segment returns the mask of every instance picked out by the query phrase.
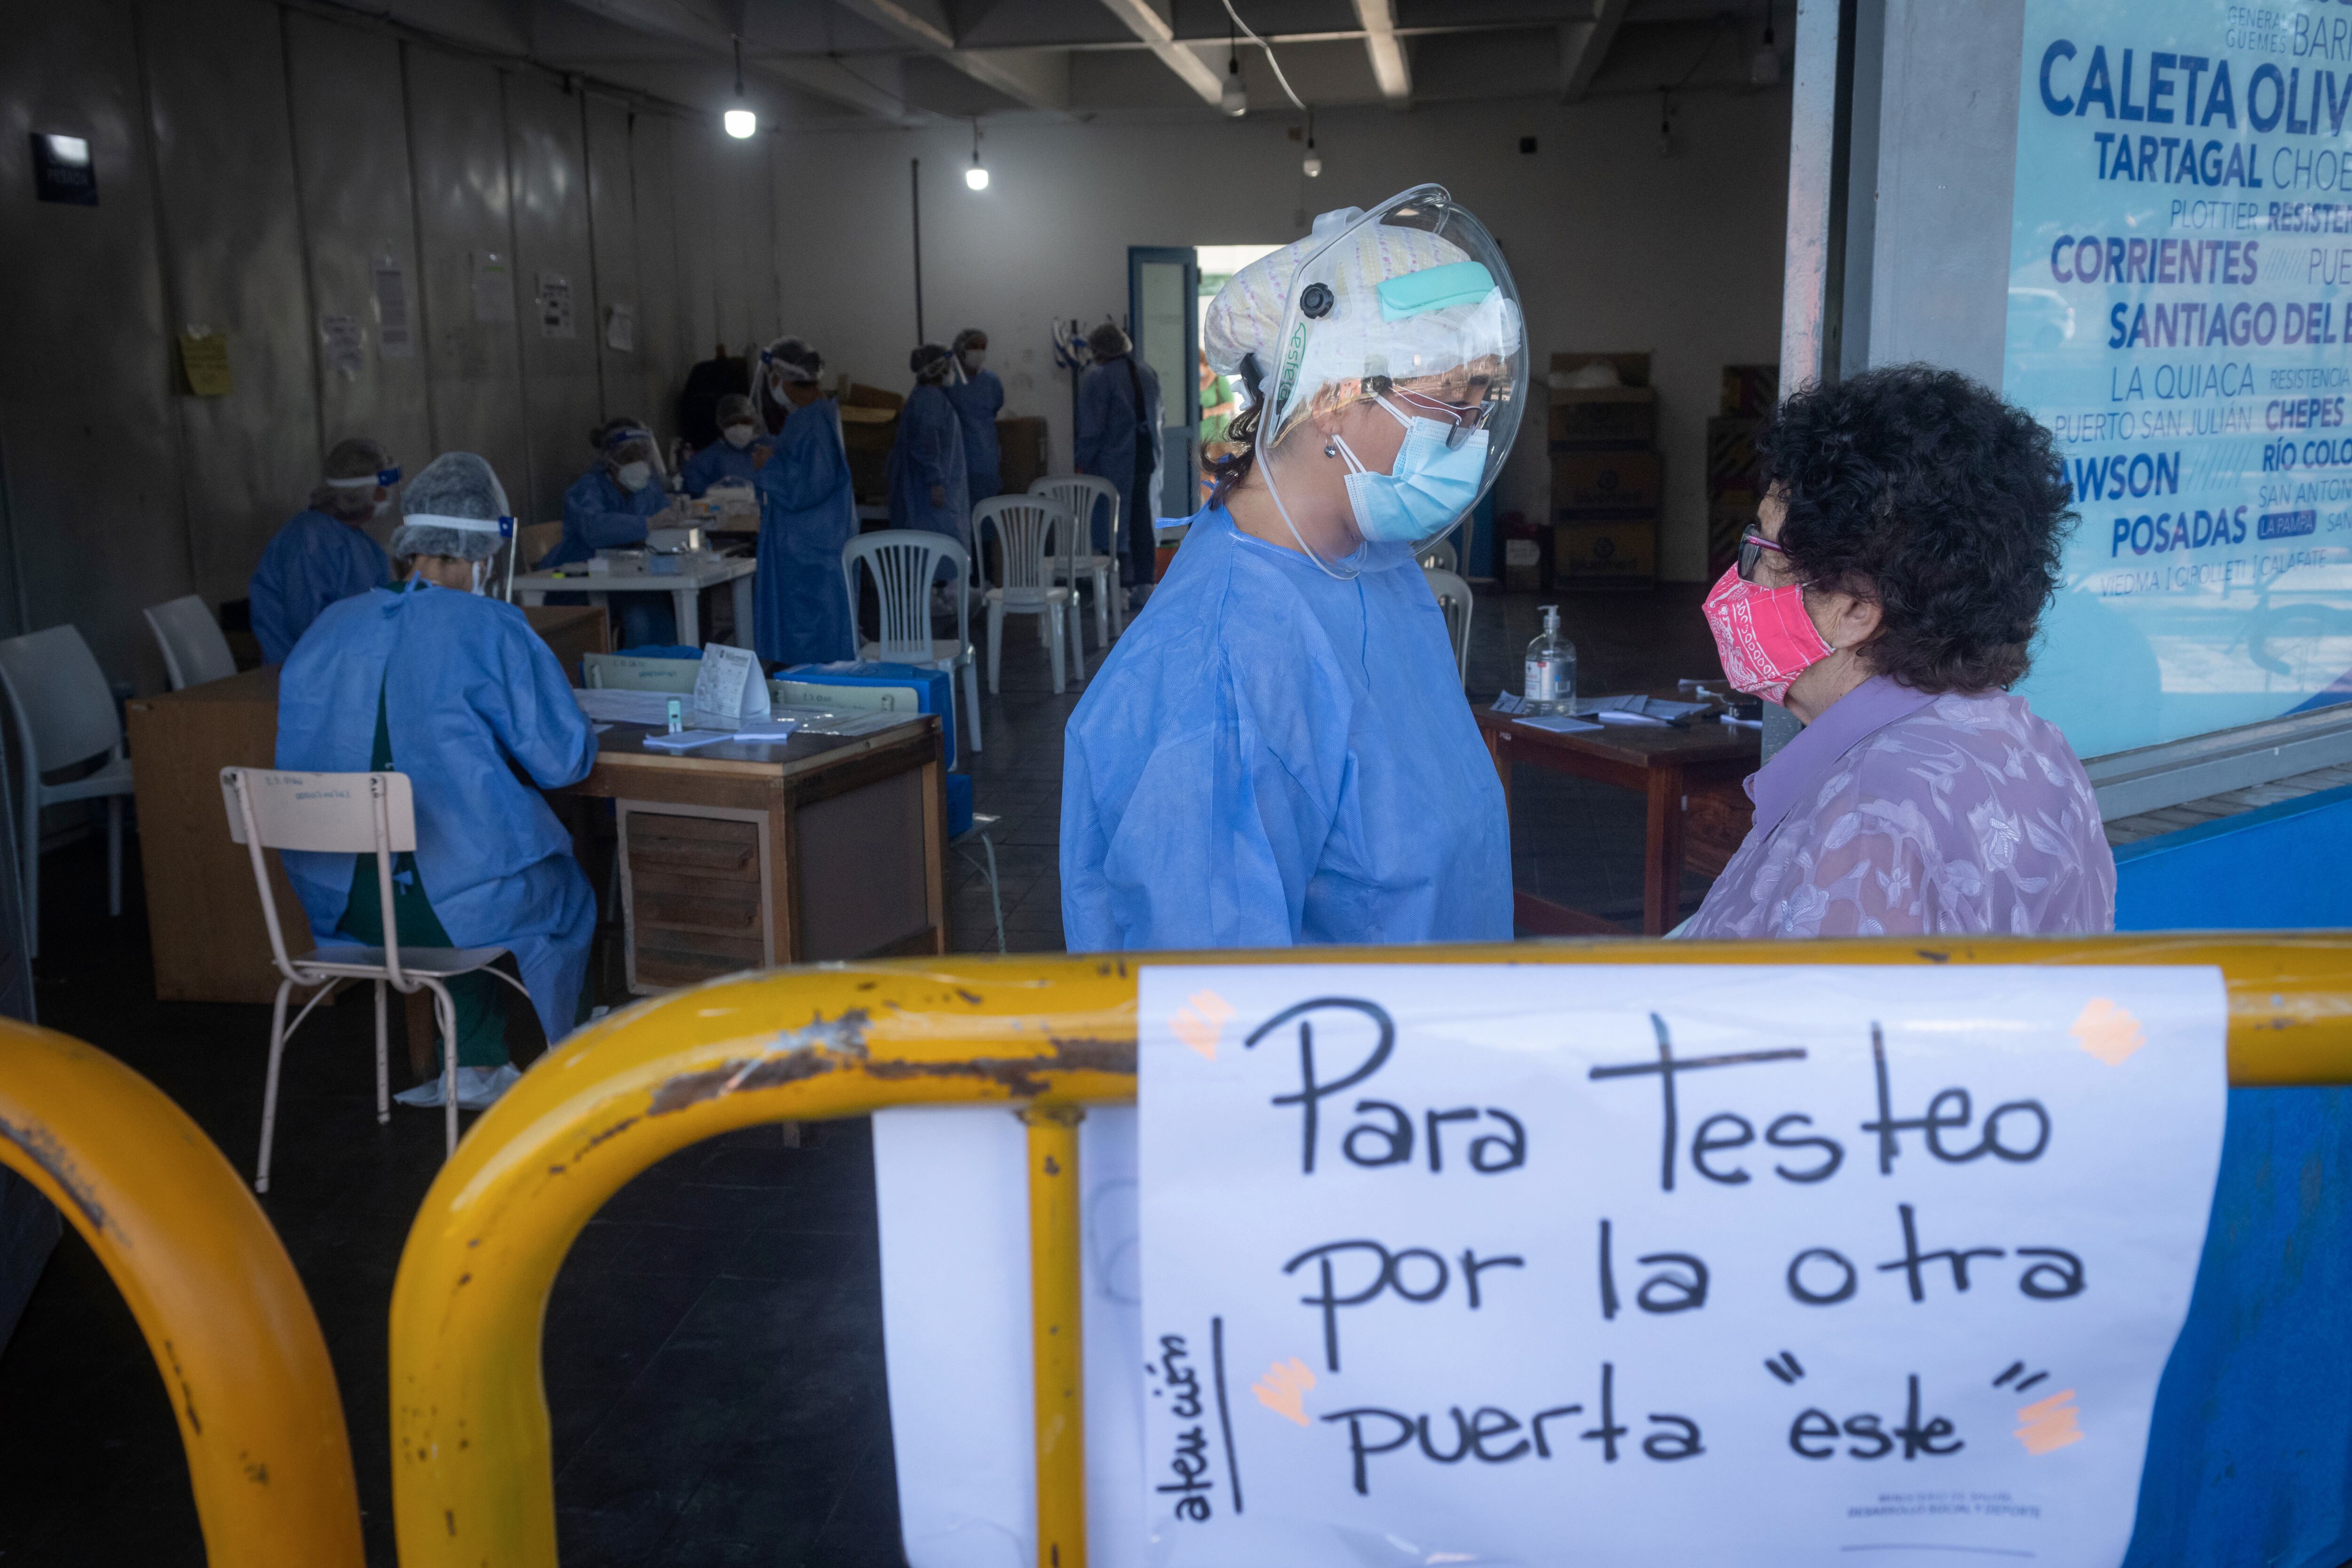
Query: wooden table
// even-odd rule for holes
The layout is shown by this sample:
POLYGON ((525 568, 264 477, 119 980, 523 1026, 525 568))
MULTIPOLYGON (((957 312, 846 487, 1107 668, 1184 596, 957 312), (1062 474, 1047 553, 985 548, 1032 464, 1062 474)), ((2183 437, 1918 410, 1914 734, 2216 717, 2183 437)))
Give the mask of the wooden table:
MULTIPOLYGON (((141 864, 145 880, 156 992, 161 1000, 268 1003, 278 984, 246 851, 230 841, 218 779, 225 766, 272 767, 275 763, 279 666, 266 666, 176 692, 132 700, 126 707, 128 739, 134 765, 141 864)), ((576 679, 580 653, 608 650, 604 616, 591 605, 526 608, 525 616, 576 679)), ((273 858, 272 879, 290 942, 303 942, 298 903, 273 858)))
POLYGON ((681 754, 646 749, 645 727, 618 724, 599 736, 599 761, 588 779, 553 795, 613 799, 622 883, 627 984, 639 995, 767 965, 947 951, 944 860, 948 837, 942 733, 936 716, 919 715, 874 733, 854 737, 796 734, 782 745, 720 744, 681 754))
POLYGON ((561 574, 541 572, 516 575, 511 588, 525 605, 540 606, 549 593, 583 593, 601 613, 613 593, 666 593, 672 596, 678 644, 697 647, 702 646, 699 609, 703 589, 731 584, 736 645, 750 647, 754 616, 753 586, 756 561, 742 558, 711 556, 694 562, 676 574, 656 574, 639 569, 589 574, 583 563, 561 569, 561 574))
MULTIPOLYGON (((1678 922, 1688 817, 1698 795, 1722 809, 1726 790, 1744 803, 1738 782, 1760 765, 1760 732, 1710 721, 1685 729, 1617 725, 1568 734, 1530 728, 1484 707, 1475 715, 1503 785, 1507 811, 1515 766, 1537 767, 1640 793, 1647 799, 1642 934, 1660 936, 1678 922)), ((1624 934, 1624 927, 1524 890, 1515 889, 1515 920, 1520 930, 1539 934, 1624 934)))

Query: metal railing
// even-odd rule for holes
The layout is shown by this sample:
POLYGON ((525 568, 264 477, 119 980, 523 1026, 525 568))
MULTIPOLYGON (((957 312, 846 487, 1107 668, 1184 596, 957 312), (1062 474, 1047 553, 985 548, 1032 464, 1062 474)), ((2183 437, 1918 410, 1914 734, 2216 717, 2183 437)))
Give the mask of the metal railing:
POLYGON ((1086 1105, 1131 1101, 1136 1092, 1136 971, 1142 963, 1322 963, 2189 964, 2219 966, 2229 984, 2231 1083, 2274 1086, 2352 1083, 2352 933, 2119 936, 2071 941, 1568 943, 1079 957, 925 959, 782 971, 722 981, 649 1001, 573 1037, 488 1112, 429 1192, 401 1262, 391 1316, 395 1522, 404 1568, 552 1568, 557 1553, 548 1414, 541 1382, 540 1332, 552 1281, 570 1245, 601 1205, 627 1181, 681 1147, 749 1124, 853 1116, 896 1105, 996 1101, 1020 1110, 1028 1131, 1038 1546, 1040 1568, 1084 1568, 1086 1542, 1076 1125, 1086 1105))
POLYGON ((89 1243, 122 1294, 152 1352, 180 1427, 208 1560, 221 1565, 300 1563, 314 1568, 360 1568, 364 1562, 353 1468, 337 1384, 317 1320, 287 1254, 243 1180, 195 1123, 156 1087, 113 1058, 68 1036, 14 1022, 0 1022, 0 1163, 32 1182, 89 1243))

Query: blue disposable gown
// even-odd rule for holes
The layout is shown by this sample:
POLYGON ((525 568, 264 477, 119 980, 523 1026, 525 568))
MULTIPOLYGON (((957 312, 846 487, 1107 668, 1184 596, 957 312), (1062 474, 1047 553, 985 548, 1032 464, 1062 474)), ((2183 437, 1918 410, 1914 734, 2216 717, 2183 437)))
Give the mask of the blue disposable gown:
POLYGON ((1088 686, 1066 727, 1060 855, 1065 937, 1070 952, 1510 940, 1513 901, 1506 799, 1462 689, 1442 614, 1409 552, 1395 546, 1353 580, 1335 580, 1306 556, 1240 534, 1223 508, 1198 513, 1168 575, 1088 686))
MULTIPOLYGON (((517 777, 518 767, 542 789, 581 781, 595 762, 597 742, 553 653, 512 605, 430 585, 379 590, 330 606, 288 661, 280 682, 276 765, 288 771, 367 772, 381 693, 395 769, 412 779, 417 834, 416 865, 432 907, 457 945, 504 947, 513 953, 551 1044, 570 1032, 586 973, 596 915, 595 895, 573 857, 572 839, 541 795, 517 777)), ((354 856, 287 852, 283 863, 320 942, 332 942, 351 889, 354 856)))
POLYGON ((964 381, 943 389, 958 413, 963 443, 970 500, 975 502, 997 495, 1003 491, 1000 447, 995 421, 1005 402, 1002 382, 993 372, 983 369, 964 381))
POLYGON ((772 438, 756 437, 747 447, 738 449, 722 439, 695 453, 681 468, 681 478, 688 496, 699 499, 713 486, 723 483, 752 484, 755 480, 755 468, 760 454, 772 446, 772 438))
POLYGON ((935 384, 918 384, 898 414, 897 438, 887 459, 890 519, 893 528, 935 531, 955 539, 969 551, 971 545, 967 469, 959 416, 944 392, 935 384), (929 497, 933 486, 944 491, 944 503, 934 504, 929 497))
POLYGON ((390 576, 389 562, 383 549, 364 531, 312 509, 293 517, 268 543, 249 584, 251 626, 268 663, 283 663, 307 629, 329 605, 386 584, 390 576))
MULTIPOLYGON (((1138 518, 1148 530, 1156 509, 1150 499, 1157 495, 1161 450, 1158 434, 1163 415, 1160 384, 1150 365, 1131 353, 1091 366, 1081 379, 1074 453, 1077 471, 1107 479, 1119 489, 1130 552, 1138 518), (1139 451, 1150 464, 1150 479, 1139 489, 1135 483, 1139 451), (1137 406, 1136 391, 1142 392, 1142 407, 1137 406)), ((1096 530, 1097 549, 1108 549, 1108 518, 1101 518, 1096 530)))
POLYGON ((844 584, 843 551, 858 531, 856 507, 836 403, 821 397, 790 415, 769 459, 755 477, 761 517, 755 583, 755 646, 761 658, 792 664, 854 658, 854 630, 844 584))
POLYGON ((588 561, 597 550, 643 546, 646 539, 646 519, 661 510, 671 499, 660 486, 651 483, 633 494, 623 488, 601 461, 576 479, 565 493, 563 503, 563 531, 557 547, 539 563, 541 571, 588 561))

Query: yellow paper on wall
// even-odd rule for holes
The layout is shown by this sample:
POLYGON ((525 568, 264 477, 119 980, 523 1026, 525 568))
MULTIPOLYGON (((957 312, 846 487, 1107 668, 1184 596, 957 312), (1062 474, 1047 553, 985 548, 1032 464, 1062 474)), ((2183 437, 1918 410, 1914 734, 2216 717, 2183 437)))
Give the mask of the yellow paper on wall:
POLYGON ((193 331, 178 335, 181 363, 186 392, 197 396, 226 396, 233 390, 226 334, 193 331))

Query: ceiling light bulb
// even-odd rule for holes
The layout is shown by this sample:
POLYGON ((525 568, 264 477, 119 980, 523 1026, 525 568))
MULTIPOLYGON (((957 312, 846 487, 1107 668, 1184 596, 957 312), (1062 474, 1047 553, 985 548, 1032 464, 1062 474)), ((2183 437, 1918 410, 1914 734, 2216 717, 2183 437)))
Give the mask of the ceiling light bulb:
POLYGON ((1228 74, 1222 88, 1219 104, 1221 111, 1230 117, 1240 117, 1246 113, 1248 106, 1246 90, 1235 56, 1230 62, 1228 74))
POLYGON ((970 189, 975 192, 984 190, 989 186, 991 176, 987 169, 976 162, 965 173, 965 182, 970 189))
POLYGON ((723 119, 724 129, 730 136, 739 140, 751 138, 756 133, 758 123, 756 113, 748 108, 738 107, 726 110, 723 119))
POLYGON ((1307 178, 1318 178, 1323 170, 1323 162, 1318 153, 1310 142, 1302 163, 1302 171, 1307 178))
POLYGON ((1749 71, 1751 84, 1759 87, 1776 86, 1781 78, 1781 63, 1772 26, 1768 16, 1759 48, 1752 58, 1749 71))

